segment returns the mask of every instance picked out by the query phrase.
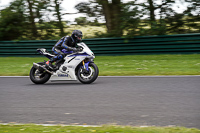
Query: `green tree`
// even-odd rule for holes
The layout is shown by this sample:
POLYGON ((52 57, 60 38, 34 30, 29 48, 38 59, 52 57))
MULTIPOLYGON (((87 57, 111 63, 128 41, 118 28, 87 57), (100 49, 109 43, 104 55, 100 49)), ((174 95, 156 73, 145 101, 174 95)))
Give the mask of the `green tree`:
POLYGON ((107 0, 97 0, 97 1, 101 6, 102 4, 103 12, 103 13, 105 17, 107 30, 109 34, 112 34, 116 36, 121 36, 123 32, 122 31, 121 26, 120 28, 121 21, 120 17, 121 13, 121 0, 112 0, 112 2, 110 2, 107 0))
MULTIPOLYGON (((48 15, 52 10, 47 9, 53 4, 50 0, 15 0, 14 2, 10 3, 9 7, 1 11, 2 13, 0 14, 10 14, 8 15, 1 15, 1 21, 6 23, 1 23, 1 25, 3 25, 1 29, 8 30, 6 29, 13 29, 12 30, 16 29, 15 26, 17 26, 19 30, 15 31, 17 32, 11 32, 17 36, 15 39, 17 39, 17 37, 21 39, 34 39, 32 40, 39 39, 52 39, 53 36, 55 31, 54 22, 52 22, 49 15, 48 15), (12 28, 11 27, 11 25, 7 22, 9 18, 10 22, 11 23, 18 23, 18 25, 14 24, 12 28)), ((5 36, 11 36, 6 34, 4 33, 5 36)))
POLYGON ((148 0, 144 3, 138 4, 135 3, 137 2, 131 2, 127 3, 129 8, 123 16, 127 16, 126 20, 128 20, 125 26, 129 28, 128 32, 129 34, 131 28, 133 34, 139 33, 136 35, 158 35, 173 34, 177 34, 190 33, 199 32, 199 27, 200 27, 199 23, 200 1, 196 0, 184 1, 182 1, 182 4, 188 4, 187 10, 186 10, 182 13, 177 13, 175 9, 173 7, 175 2, 172 0, 166 0, 158 1, 148 0), (138 15, 134 16, 135 9, 140 10, 138 15), (139 20, 140 22, 139 26, 135 24, 131 26, 131 23, 137 22, 139 20), (144 15, 148 16, 146 18, 142 20, 141 17, 144 15), (137 16, 140 14, 140 15, 139 19, 137 16), (129 23, 130 20, 134 20, 130 22, 129 23), (132 19, 129 18, 132 17, 132 19), (149 28, 146 27, 151 27, 149 28))
POLYGON ((15 40, 19 38, 23 35, 25 26, 25 22, 24 24, 25 19, 23 15, 24 8, 23 8, 24 6, 21 0, 16 0, 18 1, 12 2, 10 7, 8 7, 0 11, 0 40, 15 40), (15 7, 15 10, 13 10, 14 8, 12 7, 15 7))
POLYGON ((136 5, 135 1, 131 1, 133 2, 130 2, 122 4, 122 13, 121 17, 122 23, 120 25, 125 32, 126 36, 131 37, 137 35, 141 35, 140 30, 139 32, 140 23, 142 23, 141 18, 143 15, 143 11, 139 9, 136 5))
POLYGON ((186 10, 181 13, 177 13, 177 12, 170 10, 172 11, 165 12, 166 17, 162 20, 168 25, 166 29, 167 29, 167 34, 176 34, 193 33, 197 32, 196 33, 200 32, 200 23, 199 25, 200 19, 200 1, 196 0, 192 0, 188 1, 183 1, 183 4, 187 4, 188 5, 186 10))
POLYGON ((86 17, 78 17, 80 18, 75 18, 75 22, 79 25, 84 25, 88 24, 88 21, 86 17))
POLYGON ((111 0, 113 1, 105 0, 96 0, 92 1, 89 1, 93 4, 87 3, 82 2, 76 5, 75 8, 81 13, 85 13, 90 17, 98 17, 102 15, 105 17, 106 25, 107 29, 107 33, 111 35, 112 36, 121 36, 123 33, 123 31, 120 25, 121 23, 121 0, 111 0))
POLYGON ((57 25, 60 30, 60 35, 63 36, 65 35, 64 31, 64 27, 62 21, 62 17, 60 4, 61 4, 63 0, 53 0, 53 1, 55 5, 54 9, 55 7, 55 12, 57 13, 53 14, 56 16, 58 20, 58 24, 57 25))
POLYGON ((160 1, 147 0, 147 3, 144 3, 140 5, 143 6, 144 9, 148 12, 149 12, 149 23, 151 27, 151 28, 148 32, 148 34, 154 34, 161 35, 166 34, 166 27, 167 25, 165 21, 166 17, 168 17, 172 15, 174 13, 174 9, 173 11, 172 6, 175 2, 174 0, 162 0, 162 2, 161 3, 157 3, 160 1), (160 12, 157 14, 156 16, 156 12, 160 12), (166 15, 167 13, 167 16, 166 15), (159 18, 161 19, 158 19, 159 18))
POLYGON ((29 18, 28 16, 31 26, 32 35, 31 39, 37 38, 38 36, 37 27, 36 26, 35 17, 37 16, 34 16, 33 8, 35 7, 33 7, 36 2, 35 0, 26 0, 26 1, 28 4, 29 14, 29 18))

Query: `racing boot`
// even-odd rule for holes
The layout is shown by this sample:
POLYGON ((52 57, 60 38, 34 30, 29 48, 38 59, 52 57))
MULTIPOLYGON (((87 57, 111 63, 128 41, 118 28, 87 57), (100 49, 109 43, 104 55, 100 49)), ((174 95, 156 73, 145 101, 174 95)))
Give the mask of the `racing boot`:
POLYGON ((51 62, 49 61, 48 60, 45 64, 45 66, 48 70, 49 69, 53 70, 53 66, 51 62))
POLYGON ((57 59, 55 58, 51 58, 50 60, 45 63, 45 67, 48 69, 54 70, 54 66, 55 67, 52 63, 57 59))

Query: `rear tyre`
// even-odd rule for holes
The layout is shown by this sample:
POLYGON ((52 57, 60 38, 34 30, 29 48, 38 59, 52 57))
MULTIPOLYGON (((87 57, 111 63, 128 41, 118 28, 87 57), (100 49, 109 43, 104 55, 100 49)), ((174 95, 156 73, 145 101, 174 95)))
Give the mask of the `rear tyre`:
MULTIPOLYGON (((32 67, 30 71, 30 75, 29 73, 31 81, 36 84, 44 84, 45 83, 50 79, 51 75, 51 74, 45 71, 40 71, 37 69, 33 67, 32 67)), ((41 65, 45 65, 45 63, 43 62, 41 62, 37 64, 41 65)))
POLYGON ((89 71, 86 72, 82 67, 79 68, 77 73, 77 77, 80 82, 84 84, 89 84, 93 82, 97 79, 99 72, 99 70, 96 64, 92 63, 90 63, 88 67, 89 71))

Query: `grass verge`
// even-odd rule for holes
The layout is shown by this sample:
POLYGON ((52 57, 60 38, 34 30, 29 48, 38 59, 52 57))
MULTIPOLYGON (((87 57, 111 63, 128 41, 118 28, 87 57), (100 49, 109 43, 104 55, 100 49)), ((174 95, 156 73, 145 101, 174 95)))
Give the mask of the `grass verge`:
MULTIPOLYGON (((200 54, 191 54, 187 55, 139 55, 117 56, 96 56, 95 61, 95 62, 99 68, 101 77, 102 76, 123 76, 146 75, 199 75, 200 73, 200 54)), ((0 57, 0 76, 28 76, 33 62, 40 62, 48 59, 44 57, 0 57)))
POLYGON ((140 127, 122 126, 111 126, 107 125, 96 127, 92 127, 74 126, 64 126, 60 125, 54 126, 46 126, 29 124, 21 125, 14 125, 10 124, 8 125, 0 125, 0 132, 3 133, 45 133, 45 132, 48 133, 48 132, 53 133, 200 133, 200 130, 195 128, 176 127, 140 127))

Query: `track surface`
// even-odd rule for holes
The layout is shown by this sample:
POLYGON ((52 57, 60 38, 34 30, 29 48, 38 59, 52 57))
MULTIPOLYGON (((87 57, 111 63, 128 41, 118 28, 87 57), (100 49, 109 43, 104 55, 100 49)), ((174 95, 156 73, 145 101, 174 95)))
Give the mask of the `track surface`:
POLYGON ((86 124, 90 125, 109 124, 116 123, 114 124, 125 125, 141 126, 145 125, 150 126, 154 125, 157 126, 167 126, 171 125, 200 128, 200 76, 186 76, 184 77, 99 77, 93 84, 85 85, 78 82, 49 82, 43 85, 36 85, 31 82, 28 77, 18 78, 4 77, 0 77, 0 119, 1 123, 15 122, 20 123, 55 124, 76 124, 81 125, 86 124))

